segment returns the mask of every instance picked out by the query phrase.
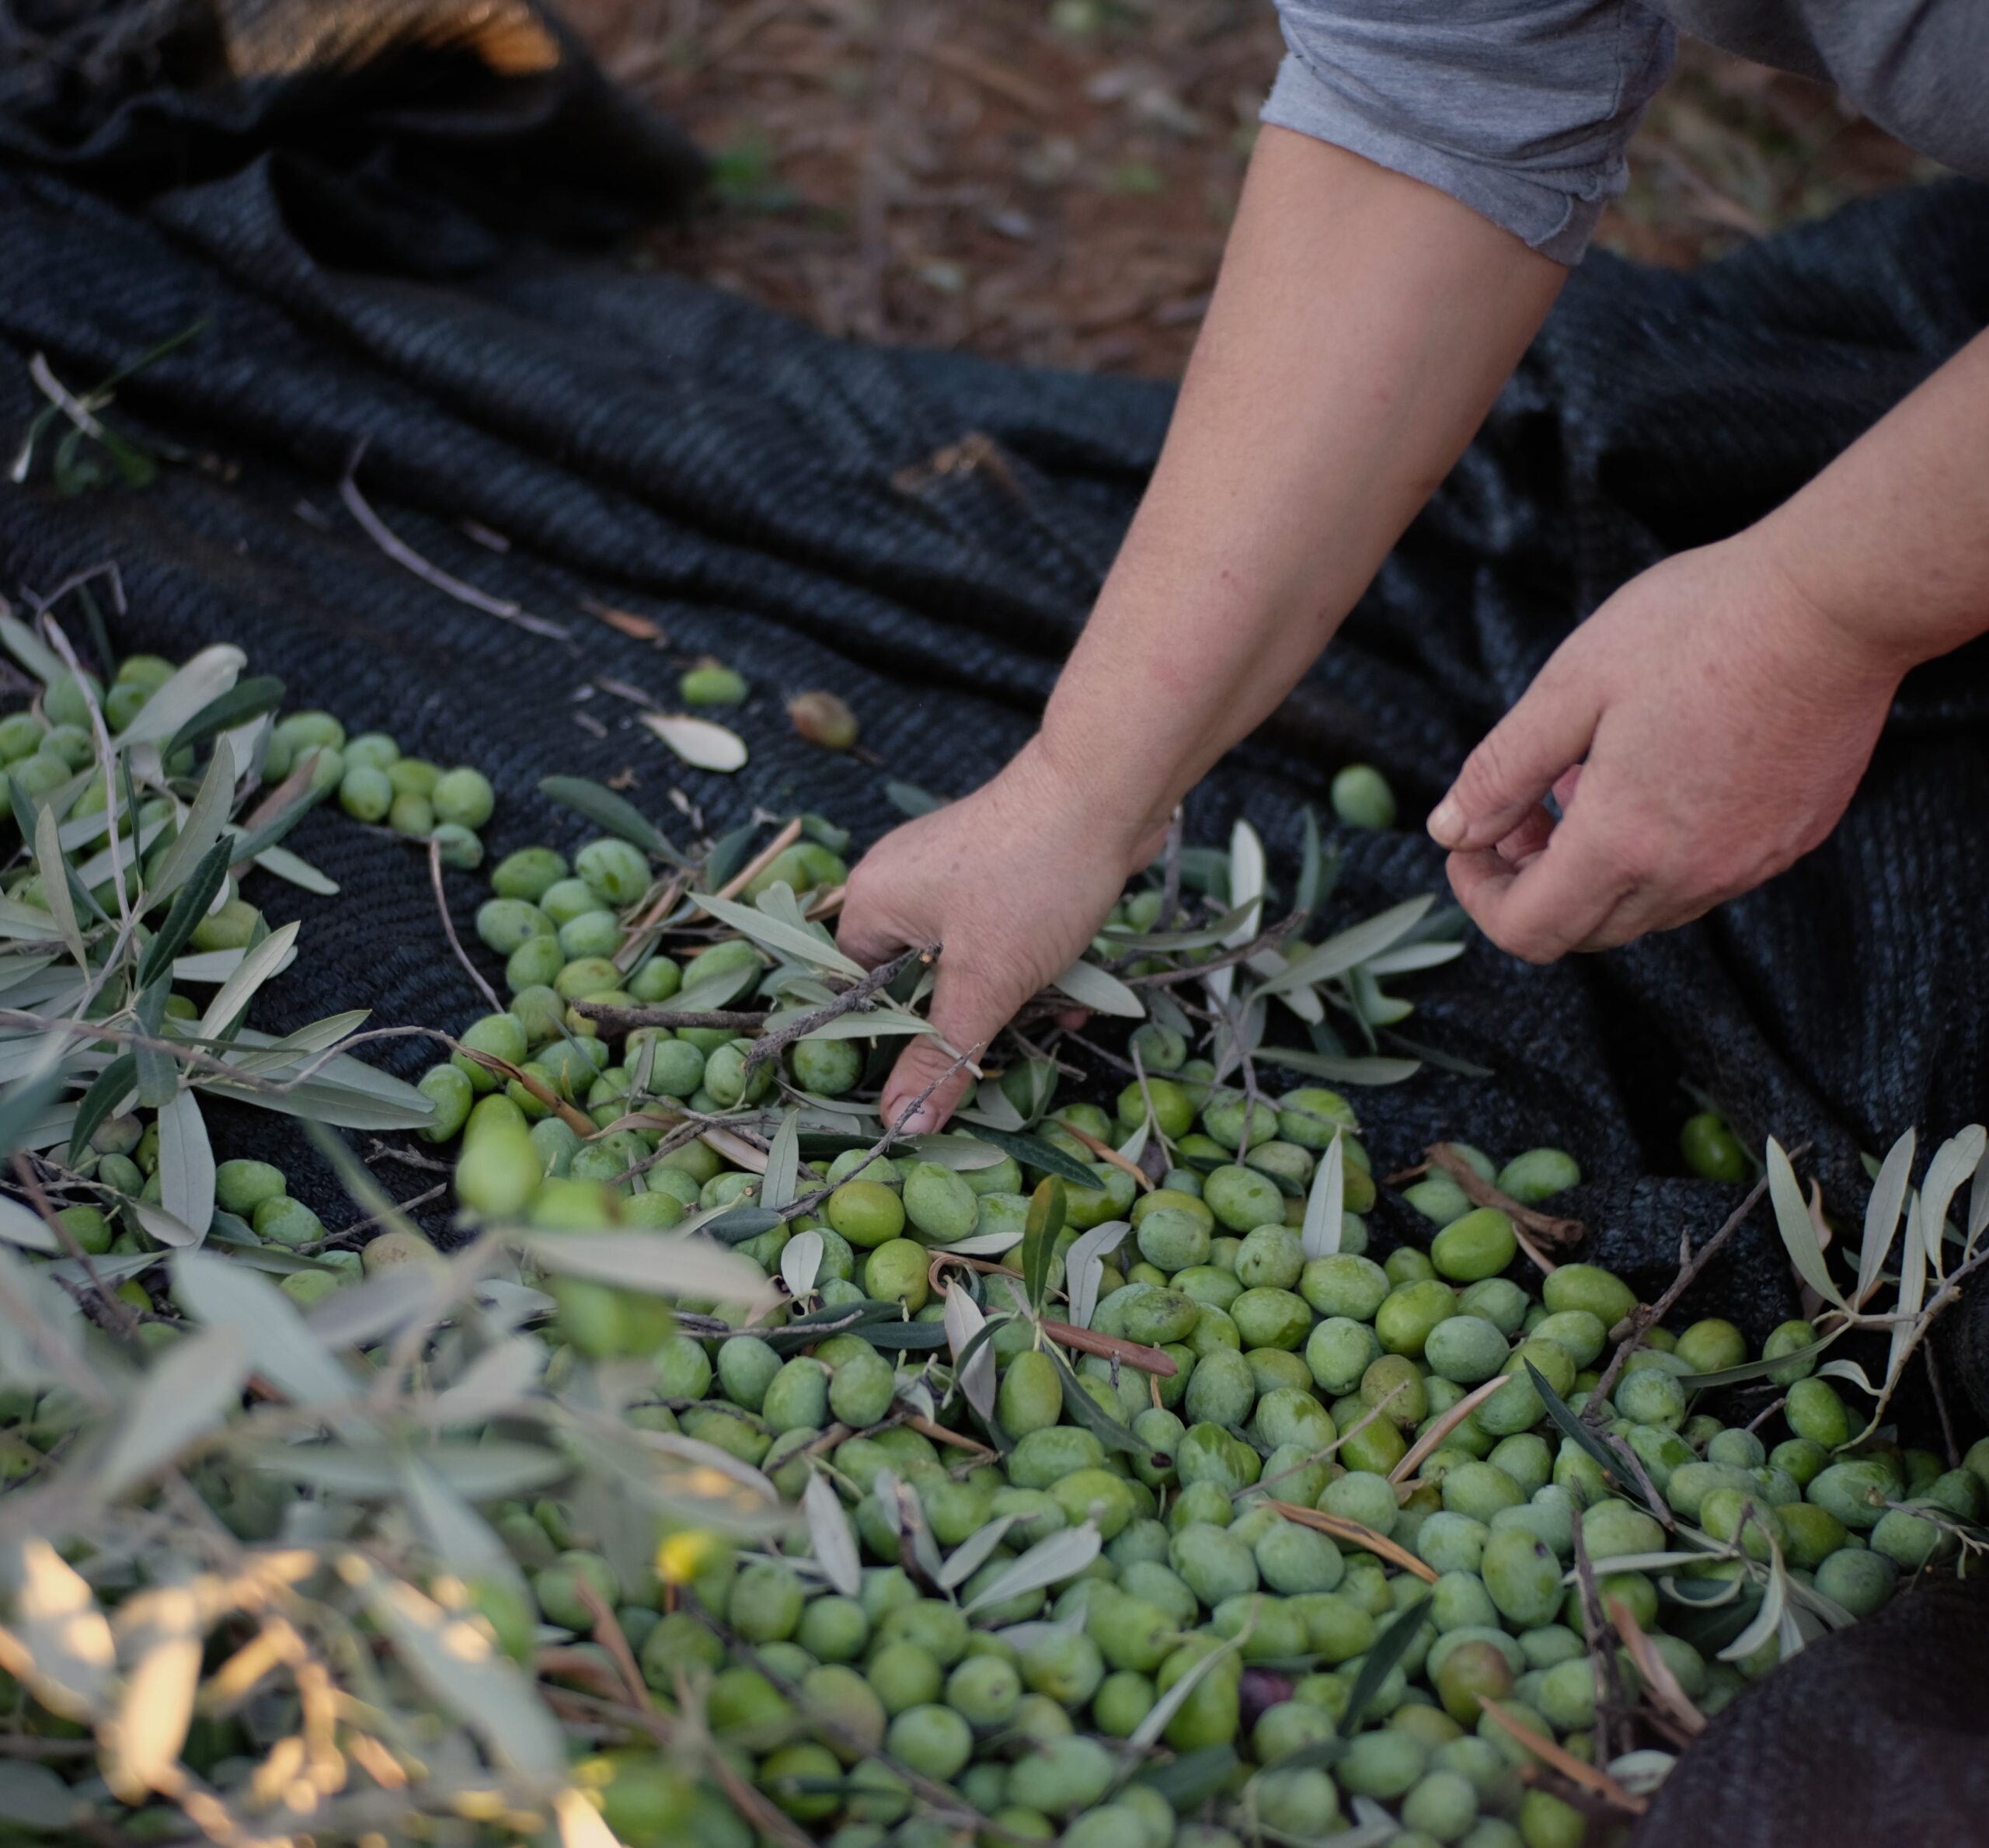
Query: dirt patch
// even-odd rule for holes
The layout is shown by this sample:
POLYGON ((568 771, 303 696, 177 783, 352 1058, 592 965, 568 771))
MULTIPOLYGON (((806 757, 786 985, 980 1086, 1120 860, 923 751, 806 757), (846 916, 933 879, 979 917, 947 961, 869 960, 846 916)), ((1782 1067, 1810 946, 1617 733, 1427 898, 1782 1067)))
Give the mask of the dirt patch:
MULTIPOLYGON (((681 122, 716 158, 712 201, 686 231, 658 236, 647 254, 843 334, 956 346, 1033 363, 1172 375, 1179 372, 1205 305, 1281 39, 1265 0, 570 0, 570 10, 615 71, 681 122)), ((1632 186, 1604 220, 1601 246, 1657 262, 1688 265, 1787 222, 1917 175, 1915 157, 1820 87, 1692 46, 1632 144, 1632 186)))

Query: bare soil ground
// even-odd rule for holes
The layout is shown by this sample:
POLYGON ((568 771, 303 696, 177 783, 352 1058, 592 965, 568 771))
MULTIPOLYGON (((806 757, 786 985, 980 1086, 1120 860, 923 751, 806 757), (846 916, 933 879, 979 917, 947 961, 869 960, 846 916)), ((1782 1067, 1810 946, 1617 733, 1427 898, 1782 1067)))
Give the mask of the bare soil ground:
MULTIPOLYGON (((1172 376, 1180 371, 1207 298, 1280 38, 1269 0, 567 0, 568 9, 611 68, 682 123, 716 158, 711 203, 684 231, 658 235, 656 259, 796 313, 834 332, 963 347, 1015 360, 1172 376)), ((1917 176, 1915 157, 1827 90, 1691 44, 1632 144, 1632 185, 1604 221, 1602 246, 1660 263, 1692 264, 1784 224, 1917 176)))

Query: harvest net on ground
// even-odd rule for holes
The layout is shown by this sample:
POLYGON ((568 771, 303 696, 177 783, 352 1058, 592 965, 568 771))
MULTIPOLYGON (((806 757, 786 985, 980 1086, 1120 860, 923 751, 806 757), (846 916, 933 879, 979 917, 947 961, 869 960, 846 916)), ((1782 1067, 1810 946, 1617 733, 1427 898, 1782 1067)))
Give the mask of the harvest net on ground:
POLYGON ((970 787, 1019 740, 1124 520, 1166 415, 1162 389, 834 344, 726 298, 547 242, 581 190, 601 226, 674 184, 688 158, 522 8, 482 47, 369 64, 377 9, 314 14, 359 71, 343 89, 298 81, 280 7, 242 24, 226 92, 96 68, 5 117, 5 408, 23 445, 0 513, 13 577, 1 750, 17 833, 0 918, 0 1122, 13 1166, 0 1225, 9 1713, 0 1811, 19 1829, 120 1839, 1008 1842, 1600 1841, 1675 1802, 1698 1732, 1761 1675, 1977 1554, 1984 1474, 1966 1289, 1989 1220, 1973 904, 1983 883, 1980 660, 1908 694, 1858 807, 1816 861, 1716 921, 1577 970, 1521 971, 1464 938, 1411 816, 1464 738, 1601 587, 1803 476, 1984 318, 1981 196, 1958 186, 1890 201, 1687 280, 1604 267, 1575 289, 1482 440, 1293 705, 1207 783, 1090 952, 993 1047, 953 1132, 901 1140, 873 1101, 945 946, 864 971, 832 941, 847 863, 886 821, 970 787))

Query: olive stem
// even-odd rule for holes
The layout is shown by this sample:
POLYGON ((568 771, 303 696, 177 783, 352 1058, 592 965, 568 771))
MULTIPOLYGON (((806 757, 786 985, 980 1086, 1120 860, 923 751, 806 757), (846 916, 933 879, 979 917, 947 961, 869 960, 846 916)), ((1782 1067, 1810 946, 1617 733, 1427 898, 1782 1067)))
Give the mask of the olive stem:
MULTIPOLYGON (((1764 1174, 1712 1237, 1695 1254, 1689 1248, 1689 1234, 1681 1231, 1682 1265, 1677 1277, 1654 1305, 1637 1307, 1628 1319, 1632 1325, 1622 1338, 1585 1408, 1583 1415, 1593 1425, 1602 1422, 1601 1408, 1648 1329, 1658 1324, 1712 1258, 1736 1231, 1767 1191, 1768 1182, 1764 1174)), ((1800 1148, 1792 1152, 1792 1160, 1806 1151, 1800 1148)))
POLYGON ((827 1004, 757 1039, 744 1060, 743 1076, 749 1078, 758 1065, 783 1051, 786 1046, 810 1035, 834 1020, 853 1012, 869 1010, 872 999, 915 962, 928 965, 940 955, 942 946, 935 941, 907 950, 872 970, 827 1004))
POLYGON ((1485 1181, 1447 1141, 1430 1145, 1426 1152, 1431 1163, 1453 1178, 1475 1206, 1495 1209, 1552 1243, 1572 1246, 1586 1237, 1587 1228, 1580 1220, 1547 1215, 1505 1194, 1492 1184, 1485 1181))
POLYGON ((443 879, 440 836, 431 834, 427 843, 427 858, 432 886, 444 935, 455 957, 488 1005, 489 1011, 494 1015, 506 1011, 492 987, 466 953, 450 914, 443 879))

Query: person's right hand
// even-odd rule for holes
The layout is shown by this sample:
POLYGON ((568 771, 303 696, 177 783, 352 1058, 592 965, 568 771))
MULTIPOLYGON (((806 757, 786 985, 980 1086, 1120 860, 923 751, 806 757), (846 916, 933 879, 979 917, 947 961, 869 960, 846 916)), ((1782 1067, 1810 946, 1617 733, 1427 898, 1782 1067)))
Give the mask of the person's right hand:
MULTIPOLYGON (((838 931, 839 946, 857 961, 873 967, 904 949, 935 941, 942 945, 929 1018, 949 1046, 977 1061, 1022 1004, 1075 961, 1103 923, 1133 869, 1149 862, 1160 839, 1131 840, 1108 826, 1082 790, 1057 771, 1039 743, 1031 743, 994 779, 968 797, 901 826, 876 843, 851 874, 838 931)), ((882 1112, 886 1124, 939 1079, 928 1098, 901 1126, 907 1135, 939 1128, 974 1081, 967 1070, 936 1040, 924 1035, 909 1042, 885 1087, 882 1112)))

